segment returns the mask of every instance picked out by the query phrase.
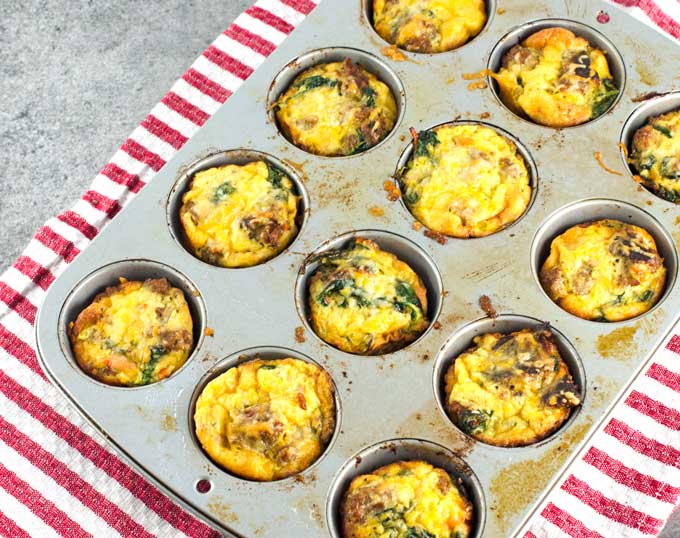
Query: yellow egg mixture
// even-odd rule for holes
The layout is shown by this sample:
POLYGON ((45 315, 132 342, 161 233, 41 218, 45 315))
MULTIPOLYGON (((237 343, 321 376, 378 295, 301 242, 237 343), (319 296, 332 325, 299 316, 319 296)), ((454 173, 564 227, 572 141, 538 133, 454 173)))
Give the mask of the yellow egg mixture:
POLYGON ((470 535, 473 513, 473 506, 459 488, 458 479, 454 480, 444 469, 434 467, 426 461, 398 461, 375 470, 371 473, 358 476, 351 483, 344 497, 342 505, 343 538, 466 538, 470 535))
POLYGON ((545 261, 540 272, 541 283, 551 299, 568 312, 585 319, 601 321, 618 321, 632 318, 649 310, 657 301, 663 292, 666 278, 666 269, 652 236, 643 228, 612 219, 606 219, 573 226, 552 241, 549 256, 545 261))
POLYGON ((145 385, 166 378, 183 365, 193 348, 193 322, 186 300, 181 290, 170 286, 165 278, 147 280, 143 282, 121 279, 121 283, 96 296, 92 303, 81 312, 69 326, 69 335, 74 355, 81 368, 91 376, 107 384, 128 386, 145 385))
POLYGON ((297 76, 289 88, 277 99, 274 109, 278 123, 286 137, 299 147, 314 154, 326 156, 342 156, 359 153, 377 144, 393 129, 396 120, 397 106, 390 88, 363 67, 347 58, 343 61, 321 64, 306 70, 297 76))
POLYGON ((414 52, 429 53, 443 52, 459 47, 480 32, 486 21, 486 8, 484 0, 373 0, 373 25, 380 36, 387 41, 403 49, 414 52))
POLYGON ((569 30, 557 27, 540 30, 509 50, 503 58, 502 69, 492 77, 498 82, 502 100, 515 112, 543 125, 554 127, 566 127, 580 124, 595 118, 607 111, 618 95, 619 91, 610 72, 608 61, 604 53, 590 45, 587 40, 576 36, 569 30))
POLYGON ((180 216, 188 246, 197 257, 209 263, 225 267, 245 267, 259 264, 277 255, 289 245, 298 232, 297 220, 300 197, 296 194, 293 182, 284 172, 264 161, 257 161, 242 165, 227 165, 196 172, 183 199, 180 216))
POLYGON ((643 185, 659 196, 671 202, 680 203, 680 110, 676 110, 655 117, 649 118, 645 125, 636 131, 633 139, 629 161, 641 179, 643 185))
POLYGON ((514 222, 525 212, 531 197, 531 188, 527 168, 514 143, 491 128, 480 125, 444 125, 428 131, 422 131, 415 136, 412 156, 404 170, 400 171, 399 178, 404 201, 416 218, 430 229, 446 235, 462 238, 487 236, 514 222))
POLYGON ((335 429, 335 404, 332 383, 328 374, 317 365, 293 358, 269 360, 255 359, 233 367, 208 383, 197 400, 194 417, 196 434, 203 448, 214 461, 233 474, 250 480, 263 481, 277 480, 299 473, 311 465, 323 452, 335 429))
POLYGON ((389 352, 403 347, 417 338, 428 327, 427 312, 427 292, 419 276, 405 263, 392 254, 382 250, 373 241, 357 238, 350 246, 344 249, 323 254, 319 266, 310 278, 308 299, 311 312, 311 322, 314 330, 323 340, 339 349, 354 354, 371 355, 389 352))
POLYGON ((568 368, 561 356, 550 331, 545 327, 534 330, 525 329, 509 334, 487 333, 474 338, 474 346, 454 359, 445 376, 445 390, 447 410, 453 421, 466 433, 483 442, 499 446, 524 446, 541 440, 557 429, 568 418, 572 408, 580 404, 579 388, 575 386, 568 368))

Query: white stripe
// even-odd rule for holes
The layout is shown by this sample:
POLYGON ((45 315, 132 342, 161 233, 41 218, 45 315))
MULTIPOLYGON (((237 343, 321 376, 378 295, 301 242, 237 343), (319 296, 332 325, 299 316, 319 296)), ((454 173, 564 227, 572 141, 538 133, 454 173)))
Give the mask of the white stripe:
POLYGON ((254 69, 255 69, 261 65, 265 59, 265 56, 242 44, 223 34, 220 34, 213 43, 215 47, 236 59, 242 63, 254 69))
POLYGON ((624 422, 634 429, 639 431, 651 439, 672 446, 677 445, 678 439, 680 432, 670 428, 658 422, 652 418, 626 405, 621 405, 615 409, 612 417, 624 422))
POLYGON ((220 107, 221 103, 215 100, 202 92, 183 79, 179 79, 172 88, 172 91, 193 105, 210 115, 214 114, 220 107))
POLYGON ((654 2, 664 13, 668 15, 672 18, 677 21, 680 17, 680 3, 676 0, 654 0, 654 2))
POLYGON ((36 239, 31 239, 28 245, 24 251, 24 254, 44 267, 49 268, 54 275, 60 274, 68 265, 61 256, 57 255, 54 251, 36 239))
POLYGON ((177 112, 171 109, 164 104, 159 102, 154 108, 151 113, 153 115, 159 120, 165 123, 174 129, 180 132, 185 137, 190 138, 199 130, 200 126, 197 125, 177 112))
POLYGON ((275 45, 279 45, 286 37, 288 35, 267 24, 245 13, 243 13, 235 20, 235 24, 252 33, 259 36, 275 45))
POLYGON ((47 221, 45 225, 52 229, 55 232, 74 244, 80 251, 89 244, 90 240, 83 235, 79 230, 55 217, 53 217, 47 221))
POLYGON ((103 211, 96 208, 91 204, 83 199, 79 199, 71 208, 71 210, 86 220, 91 225, 98 229, 109 219, 103 211))
POLYGON ((42 288, 38 286, 28 277, 15 268, 10 266, 3 275, 2 278, 8 285, 20 293, 35 305, 41 304, 45 294, 42 288))
POLYGON ((155 173, 155 172, 150 166, 143 162, 138 160, 126 152, 121 149, 118 149, 111 158, 109 162, 116 165, 129 174, 138 176, 146 184, 155 173))
MULTIPOLYGON (((15 522, 32 537, 39 538, 59 538, 57 532, 46 524, 19 501, 0 487, 0 505, 4 514, 15 522)), ((5 445, 0 443, 0 454, 4 455, 4 453, 8 450, 5 445)))
POLYGON ((120 184, 101 174, 97 174, 92 182, 90 189, 102 195, 121 203, 120 200, 125 197, 127 192, 129 192, 126 186, 120 184))
POLYGON ((2 323, 8 330, 33 347, 34 337, 34 328, 35 327, 13 310, 6 307, 5 303, 0 303, 0 305, 5 306, 6 310, 2 317, 2 323))
POLYGON ((239 88, 243 81, 243 80, 228 72, 209 60, 204 56, 200 56, 194 63, 192 66, 195 70, 233 93, 239 88))
POLYGON ((524 528, 522 532, 517 535, 519 537, 523 537, 525 533, 529 530, 538 538, 564 538, 568 536, 564 533, 556 526, 538 514, 537 516, 532 519, 532 526, 524 528))
MULTIPOLYGON (((50 501, 87 532, 95 536, 117 537, 121 535, 107 525, 108 524, 74 497, 67 490, 21 455, 3 444, 4 451, 2 463, 33 488, 41 493, 43 497, 50 501), (101 533, 105 528, 109 532, 101 533)), ((8 421, 13 422, 13 416, 5 416, 8 421)))
POLYGON ((129 139, 133 140, 142 146, 147 150, 161 157, 166 163, 175 155, 177 150, 169 144, 158 137, 140 125, 133 131, 129 137, 129 139))
MULTIPOLYGON (((680 355, 670 350, 664 348, 658 351, 654 356, 653 361, 661 365, 672 372, 680 375, 680 355)), ((674 327, 673 333, 675 334, 679 327, 674 327)))
POLYGON ((663 384, 655 379, 645 375, 641 375, 635 382, 633 389, 649 397, 667 407, 674 409, 680 409, 680 393, 663 384))
POLYGON ((256 3, 257 6, 270 12, 276 15, 292 25, 297 26, 305 17, 303 14, 292 8, 276 0, 258 0, 256 3))

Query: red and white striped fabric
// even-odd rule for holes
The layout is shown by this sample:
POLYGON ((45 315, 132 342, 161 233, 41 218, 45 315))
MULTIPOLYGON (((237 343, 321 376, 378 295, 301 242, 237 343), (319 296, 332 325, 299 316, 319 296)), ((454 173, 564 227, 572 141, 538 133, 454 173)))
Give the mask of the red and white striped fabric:
MULTIPOLYGON (((201 126, 321 0, 259 0, 214 41, 135 130, 97 176, 83 197, 69 210, 48 221, 32 239, 24 252, 0 279, 0 535, 8 537, 143 537, 160 536, 219 537, 217 533, 181 509, 125 464, 107 447, 106 440, 88 425, 48 381, 36 361, 33 327, 38 306, 53 280, 201 126)), ((568 476, 527 528, 526 537, 631 537, 656 535, 680 496, 680 407, 680 335, 672 336, 631 392, 569 471, 568 476)), ((680 39, 680 3, 676 0, 614 0, 642 20, 680 39)))

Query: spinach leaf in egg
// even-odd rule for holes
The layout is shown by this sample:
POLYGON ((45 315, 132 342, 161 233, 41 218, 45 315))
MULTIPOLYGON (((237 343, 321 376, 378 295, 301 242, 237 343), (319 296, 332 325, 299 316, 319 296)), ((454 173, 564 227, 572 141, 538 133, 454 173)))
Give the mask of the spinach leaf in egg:
POLYGON ((150 346, 149 348, 150 354, 149 359, 144 366, 142 370, 142 378, 140 382, 141 385, 147 385, 152 379, 154 372, 156 366, 161 357, 167 354, 167 350, 164 346, 160 345, 158 346, 150 346))
POLYGON ((669 179, 680 179, 680 160, 676 157, 664 157, 661 162, 660 169, 661 174, 665 177, 669 179))
POLYGON ((493 414, 493 411, 479 410, 465 410, 461 413, 460 418, 459 425, 465 433, 472 435, 480 433, 486 430, 489 420, 493 414))
POLYGON ((612 79, 604 79, 603 82, 602 88, 599 94, 596 98, 592 106, 592 118, 596 118, 605 113, 618 96, 619 92, 612 79))
POLYGON ((436 538, 436 536, 428 531, 420 527, 409 527, 405 536, 405 538, 436 538))
POLYGON ((326 86, 327 87, 337 87, 339 83, 335 80, 319 75, 313 75, 302 80, 296 83, 294 87, 298 89, 297 95, 304 93, 313 89, 326 86))
POLYGON ((226 181, 220 185, 214 192, 213 197, 213 201, 217 203, 221 202, 227 199, 227 197, 231 194, 237 190, 233 186, 230 181, 226 181))
POLYGON ((653 129, 654 129, 661 133, 668 138, 672 138, 672 134, 670 130, 666 127, 662 125, 656 124, 652 124, 653 129))
POLYGON ((377 93, 372 87, 366 86, 362 91, 362 98, 365 102, 366 106, 370 108, 375 108, 375 102, 377 93))
POLYGON ((414 152, 415 157, 425 156, 428 157, 433 157, 431 152, 440 142, 435 131, 419 131, 415 145, 414 152))
POLYGON ((268 180, 274 188, 279 189, 284 188, 282 181, 286 176, 284 172, 272 165, 267 162, 268 172, 268 180))

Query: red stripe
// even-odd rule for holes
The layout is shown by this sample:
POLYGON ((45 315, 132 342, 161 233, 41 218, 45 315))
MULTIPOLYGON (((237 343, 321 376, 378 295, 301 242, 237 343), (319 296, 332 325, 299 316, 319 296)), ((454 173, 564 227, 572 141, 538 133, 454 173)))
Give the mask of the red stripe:
POLYGON ((15 473, 8 469, 0 463, 0 486, 24 505, 34 514, 55 530, 62 536, 66 536, 75 538, 82 537, 91 537, 92 535, 84 530, 65 513, 26 482, 20 479, 15 473))
POLYGON ((14 268, 29 278, 36 284, 44 290, 46 290, 52 283, 55 279, 50 270, 44 267, 39 263, 24 255, 17 258, 17 259, 13 265, 14 268))
POLYGON ((57 216, 57 219, 63 222, 77 230, 88 239, 92 240, 98 234, 98 229, 94 226, 88 223, 83 217, 71 210, 68 210, 57 216))
POLYGON ((644 394, 634 390, 626 399, 625 404, 630 407, 651 418, 657 422, 667 427, 676 431, 680 431, 680 412, 677 411, 649 397, 644 394))
POLYGON ((268 25, 273 27, 283 33, 289 34, 294 30, 294 26, 293 26, 285 20, 266 10, 256 6, 252 6, 247 9, 245 13, 252 17, 261 21, 268 25))
POLYGON ((527 531, 524 536, 524 538, 537 538, 531 531, 527 531))
POLYGON ((617 419, 612 419, 604 429, 604 432, 630 447, 637 452, 667 465, 680 469, 680 451, 671 446, 659 442, 643 435, 626 424, 617 419))
POLYGON ((653 379, 677 392, 680 392, 680 374, 674 372, 657 363, 653 363, 645 374, 647 376, 653 379))
POLYGON ((83 200, 87 202, 96 209, 106 214, 109 219, 113 219, 122 208, 117 201, 107 197, 98 192, 93 190, 88 190, 82 197, 83 200))
POLYGON ((592 446, 585 455, 583 459, 585 462, 596 468, 620 484, 649 496, 668 503, 675 504, 680 496, 680 488, 674 487, 667 483, 657 480, 651 476, 643 474, 632 468, 626 466, 620 461, 613 458, 603 451, 592 446))
POLYGON ((7 306, 18 314, 32 325, 34 324, 35 318, 37 311, 37 307, 31 303, 28 299, 19 293, 4 282, 0 281, 0 301, 4 302, 7 306))
POLYGON ((151 114, 150 114, 141 122, 141 126, 154 135, 178 150, 185 144, 188 138, 175 129, 171 127, 151 114))
POLYGON ((307 15, 317 6, 311 0, 278 0, 282 3, 291 7, 302 14, 307 15))
POLYGON ((210 117, 210 115, 177 94, 171 91, 162 98, 161 102, 174 111, 198 126, 202 126, 210 117))
POLYGON ((541 516, 573 538, 603 538, 600 534, 588 528, 579 520, 575 518, 552 503, 548 503, 541 513, 541 516))
POLYGON ((41 227, 35 235, 34 238, 60 256, 69 264, 81 251, 71 242, 50 228, 50 227, 46 225, 41 227))
POLYGON ((230 55, 222 51, 212 44, 203 52, 203 56, 213 63, 243 80, 247 79, 252 74, 253 70, 252 68, 244 64, 230 55))
POLYGON ((591 507, 595 511, 609 519, 617 522, 628 527, 636 529, 645 534, 649 534, 656 535, 665 522, 661 520, 650 516, 644 513, 605 496, 600 492, 594 489, 584 482, 571 475, 570 475, 560 488, 578 499, 584 504, 591 507))
POLYGON ((148 507, 173 526, 191 537, 210 538, 218 538, 220 535, 185 512, 111 453, 105 450, 91 438, 19 383, 0 370, 0 391, 7 397, 66 442, 83 456, 127 489, 148 507))
POLYGON ((148 165, 153 170, 157 172, 164 166, 165 162, 160 156, 152 152, 137 142, 129 138, 123 143, 120 149, 135 159, 148 165))
POLYGON ((115 504, 102 495, 76 473, 2 417, 0 417, 0 439, 28 460, 34 466, 50 477, 63 487, 73 496, 117 531, 124 536, 129 536, 153 538, 145 529, 124 512, 115 504))
POLYGON ((258 35, 251 32, 235 24, 233 24, 223 33, 228 37, 264 56, 268 56, 276 49, 276 45, 258 35))
POLYGON ((651 0, 614 0, 615 2, 627 7, 638 7, 658 26, 663 30, 676 38, 680 38, 680 24, 676 21, 651 0))
POLYGON ((39 365, 37 359, 35 352, 30 345, 25 342, 12 332, 7 329, 0 323, 0 347, 45 379, 47 378, 39 365))
POLYGON ((136 193, 140 191, 145 184, 138 176, 127 172, 115 164, 113 163, 108 163, 101 171, 100 173, 114 182, 124 186, 131 192, 136 193))
POLYGON ((31 538, 29 534, 21 528, 12 520, 1 511, 0 512, 0 535, 1 535, 7 538, 31 538))
POLYGON ((220 103, 224 103, 231 95, 231 91, 225 88, 194 69, 190 68, 181 78, 196 89, 220 103))
POLYGON ((665 348, 677 354, 680 354, 680 336, 676 334, 674 334, 667 344, 665 348))

